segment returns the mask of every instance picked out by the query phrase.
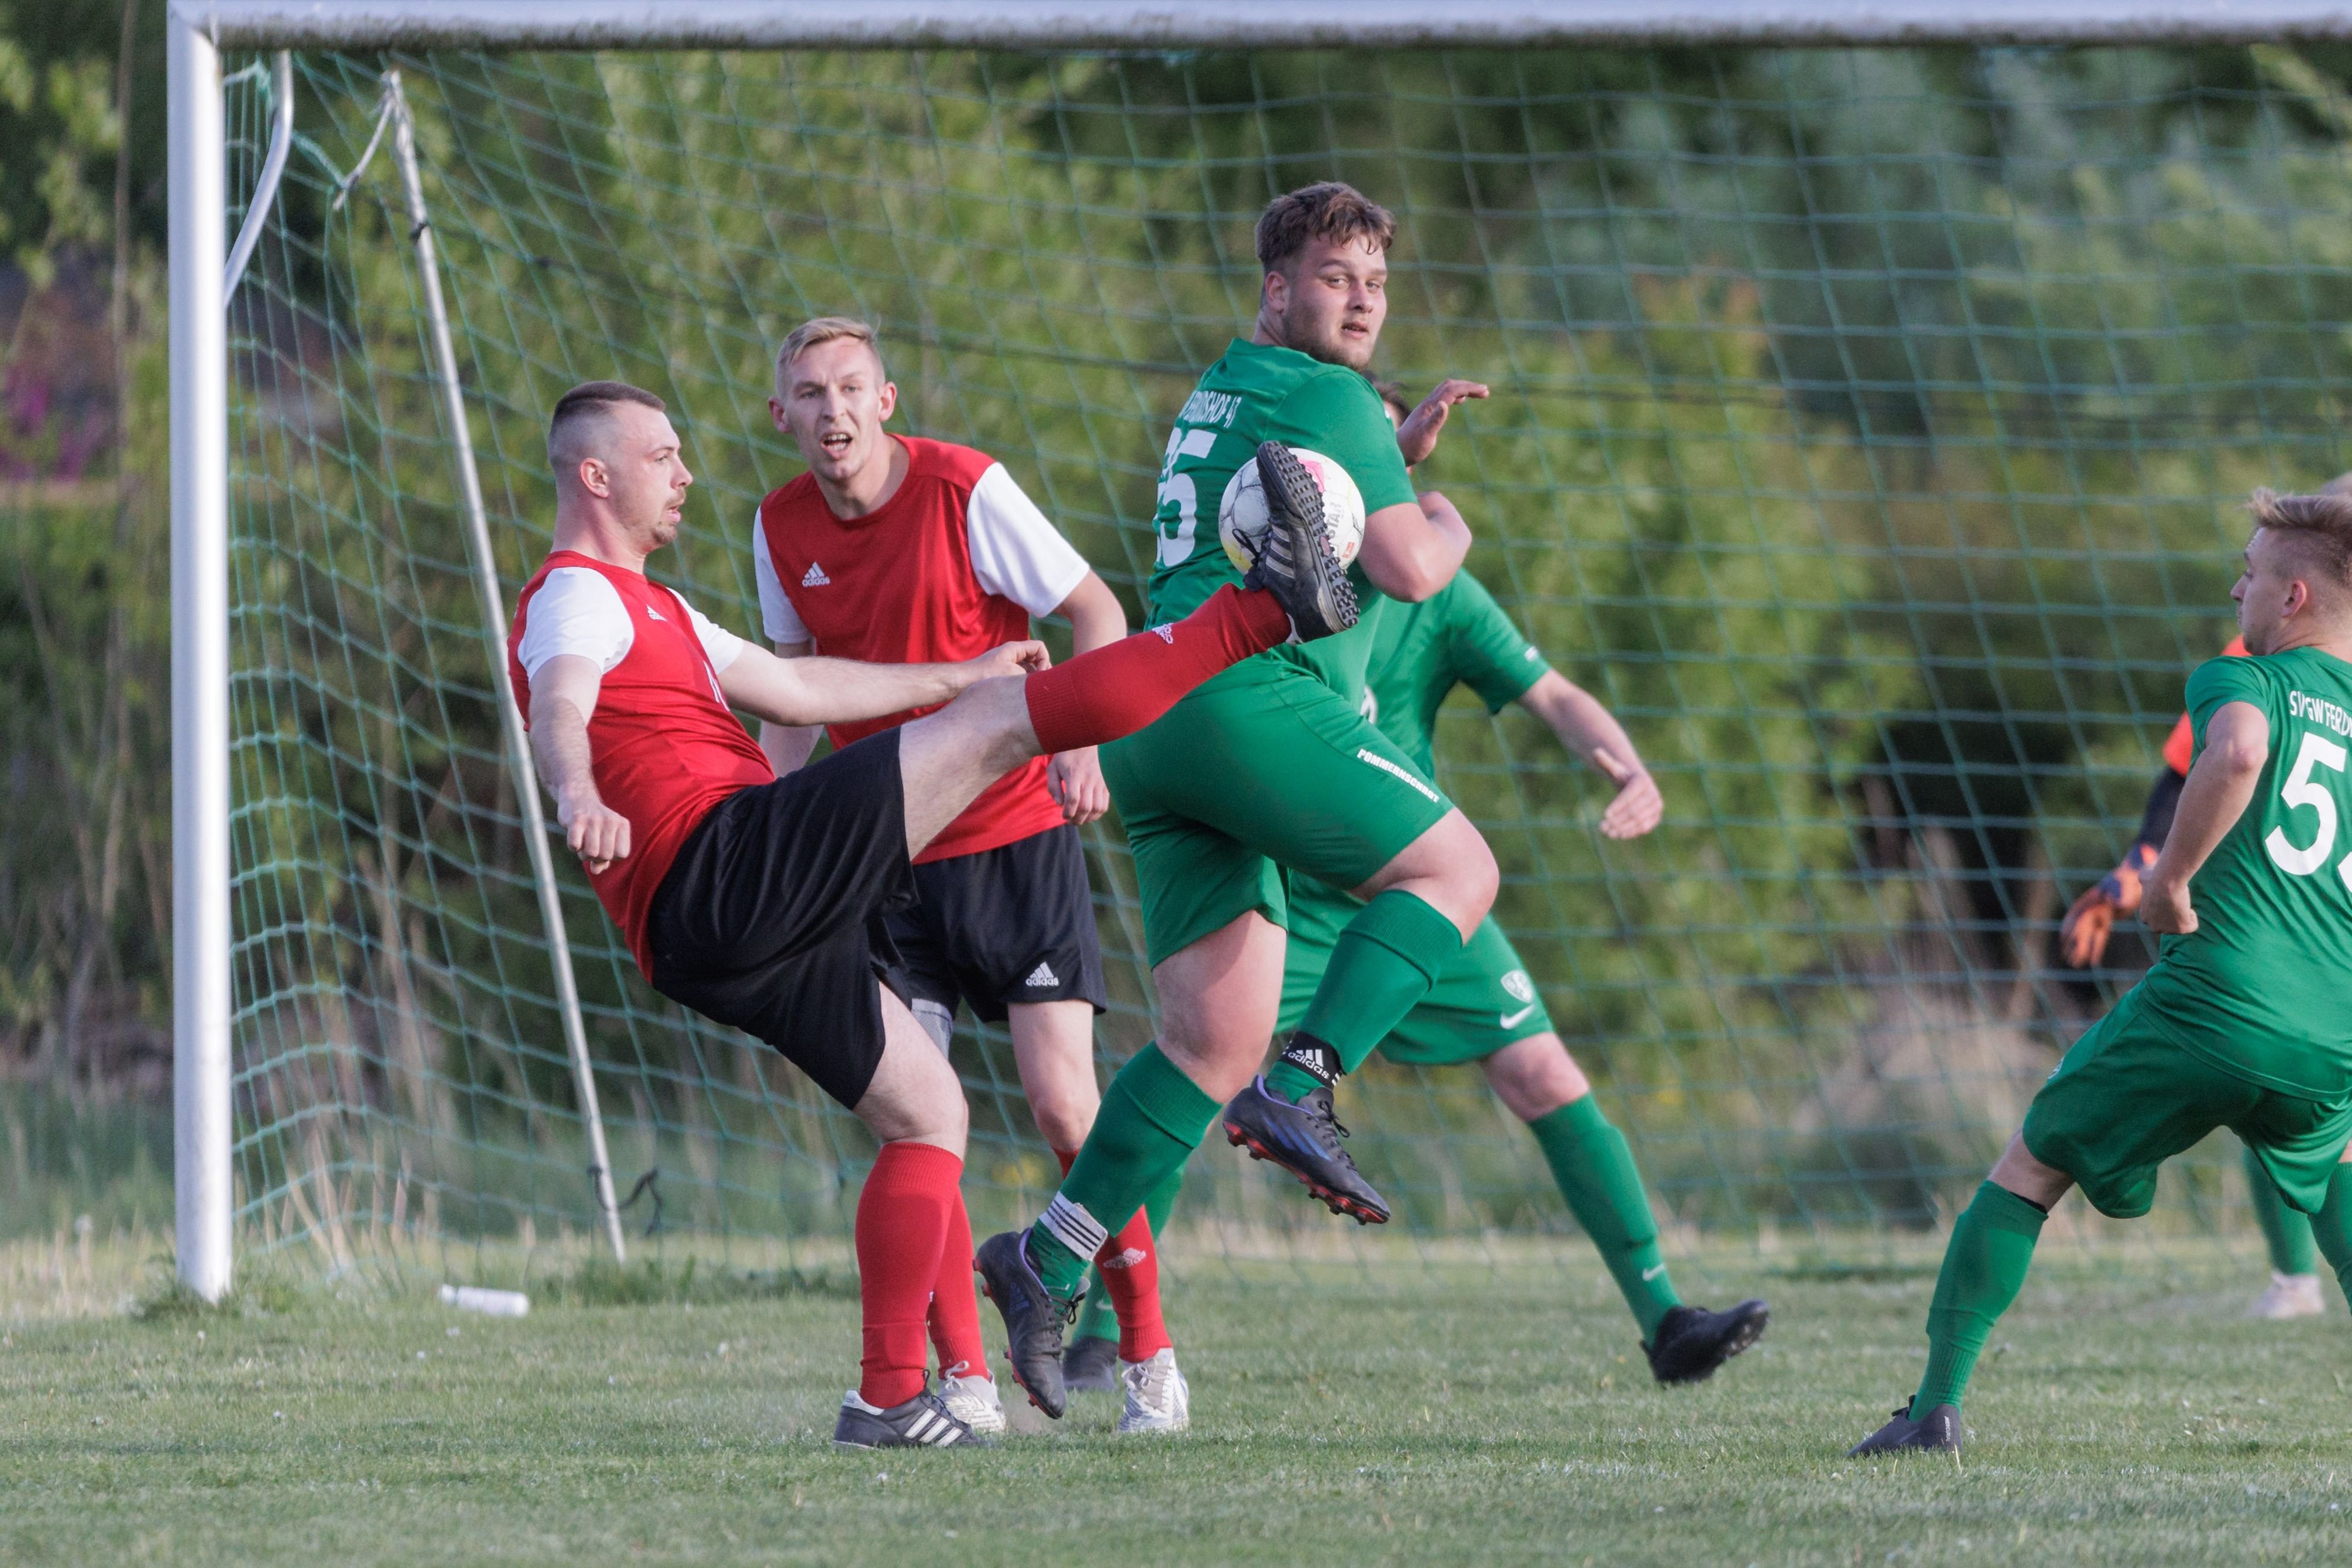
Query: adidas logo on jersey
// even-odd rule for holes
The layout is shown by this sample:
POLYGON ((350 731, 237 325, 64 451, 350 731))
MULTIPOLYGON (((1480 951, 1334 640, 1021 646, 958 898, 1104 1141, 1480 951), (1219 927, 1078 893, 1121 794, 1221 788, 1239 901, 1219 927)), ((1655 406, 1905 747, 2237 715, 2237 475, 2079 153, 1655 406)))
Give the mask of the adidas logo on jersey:
POLYGON ((1057 986, 1060 982, 1048 963, 1041 961, 1027 976, 1023 982, 1024 988, 1046 988, 1057 986))
POLYGON ((829 585, 831 580, 823 570, 820 565, 813 562, 800 581, 803 587, 814 587, 829 585))
POLYGON ((661 615, 658 611, 648 605, 646 611, 648 619, 654 621, 666 621, 667 618, 661 615))
POLYGON ((1168 625, 1153 626, 1148 630, 1158 636, 1166 643, 1172 646, 1173 639, 1172 626, 1168 625))

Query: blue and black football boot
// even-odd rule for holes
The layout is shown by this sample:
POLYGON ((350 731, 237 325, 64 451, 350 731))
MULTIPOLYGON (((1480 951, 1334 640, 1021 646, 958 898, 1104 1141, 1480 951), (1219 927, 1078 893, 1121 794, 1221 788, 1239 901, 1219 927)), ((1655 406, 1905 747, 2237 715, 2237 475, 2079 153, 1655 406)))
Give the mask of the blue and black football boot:
POLYGON ((1384 1223, 1391 1217, 1388 1204, 1363 1176, 1340 1144, 1348 1133, 1332 1113, 1332 1087, 1324 1082, 1294 1104, 1269 1090, 1262 1074, 1225 1106, 1220 1121, 1230 1144, 1245 1148, 1253 1159, 1267 1161, 1293 1174, 1334 1213, 1347 1215, 1364 1224, 1384 1223))
POLYGON ((1067 1406, 1063 1373, 1063 1335, 1066 1325, 1074 1319, 1084 1292, 1066 1303, 1057 1300, 1047 1289, 1026 1256, 1027 1230, 1015 1230, 992 1236, 976 1249, 973 1265, 984 1293, 995 1305, 1006 1329, 1008 1369, 1034 1405, 1050 1418, 1060 1419, 1067 1406))

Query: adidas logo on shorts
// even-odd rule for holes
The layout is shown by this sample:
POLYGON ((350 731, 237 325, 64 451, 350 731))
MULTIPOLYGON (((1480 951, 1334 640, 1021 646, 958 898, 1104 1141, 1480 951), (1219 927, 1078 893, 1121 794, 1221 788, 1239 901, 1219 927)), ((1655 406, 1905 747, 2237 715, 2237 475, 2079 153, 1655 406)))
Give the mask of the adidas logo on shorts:
POLYGON ((1023 983, 1024 988, 1049 988, 1060 985, 1059 980, 1048 963, 1042 961, 1026 976, 1023 983))
POLYGON ((804 587, 828 586, 831 580, 824 572, 820 565, 813 562, 801 580, 801 585, 804 587))

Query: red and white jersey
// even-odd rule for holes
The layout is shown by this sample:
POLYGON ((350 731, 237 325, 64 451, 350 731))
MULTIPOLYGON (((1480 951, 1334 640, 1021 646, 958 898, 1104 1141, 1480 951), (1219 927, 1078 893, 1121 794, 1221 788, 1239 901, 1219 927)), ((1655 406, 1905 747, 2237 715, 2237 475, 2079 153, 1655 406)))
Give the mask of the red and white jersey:
POLYGON ((624 936, 642 972, 651 976, 646 928, 652 901, 685 840, 716 805, 742 788, 773 781, 773 766, 726 704, 718 676, 740 653, 745 643, 691 609, 673 591, 635 572, 566 550, 551 553, 518 599, 508 643, 510 678, 528 726, 530 680, 550 659, 566 654, 586 657, 604 673, 587 730, 594 782, 605 805, 630 821, 631 852, 590 878, 604 907, 624 936))
MULTIPOLYGON (((870 515, 845 521, 835 516, 812 476, 803 474, 763 500, 751 528, 755 572, 766 633, 775 643, 811 643, 818 654, 874 663, 956 663, 1030 635, 1030 616, 1050 614, 1082 583, 1089 569, 997 461, 971 448, 926 439, 892 436, 907 449, 909 471, 890 500, 870 515)), ((991 785, 916 858, 919 864, 998 847, 1058 826, 1064 816, 1045 789, 1046 759, 1037 758, 991 785)), ((878 719, 827 727, 836 748, 932 711, 926 706, 878 719)))

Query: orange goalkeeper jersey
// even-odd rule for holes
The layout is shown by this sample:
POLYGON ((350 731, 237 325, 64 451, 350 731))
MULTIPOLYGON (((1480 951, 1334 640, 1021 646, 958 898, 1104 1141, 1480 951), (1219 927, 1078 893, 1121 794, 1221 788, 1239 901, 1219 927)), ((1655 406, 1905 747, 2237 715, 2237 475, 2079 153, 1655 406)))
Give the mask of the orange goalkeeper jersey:
MULTIPOLYGON (((2163 747, 2164 759, 2173 771, 2185 777, 2194 760, 2195 746, 2190 717, 2184 712, 2163 747)), ((2232 638, 2221 653, 2226 657, 2244 657, 2249 655, 2242 634, 2232 638)))

